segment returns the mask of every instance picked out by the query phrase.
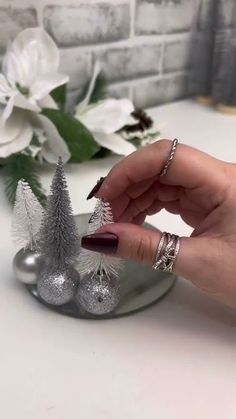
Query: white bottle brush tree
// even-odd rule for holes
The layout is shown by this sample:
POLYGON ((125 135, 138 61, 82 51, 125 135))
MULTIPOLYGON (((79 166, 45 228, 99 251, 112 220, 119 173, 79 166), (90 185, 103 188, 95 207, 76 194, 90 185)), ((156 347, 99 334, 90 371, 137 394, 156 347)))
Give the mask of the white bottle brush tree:
MULTIPOLYGON (((82 249, 79 259, 78 265, 78 269, 82 278, 87 275, 98 275, 102 281, 104 274, 108 279, 114 277, 118 277, 121 266, 121 262, 119 259, 103 254, 97 252, 93 252, 86 249, 82 249)), ((92 215, 89 221, 87 234, 93 234, 97 230, 103 226, 114 222, 111 208, 109 203, 99 199, 95 207, 94 213, 92 215)))
POLYGON ((14 241, 16 244, 25 249, 28 249, 32 251, 36 250, 37 242, 37 235, 39 231, 41 225, 43 213, 43 208, 32 191, 28 183, 22 179, 18 183, 16 194, 16 198, 14 207, 12 227, 12 233, 14 241))
MULTIPOLYGON (((79 259, 78 268, 82 278, 78 290, 77 298, 80 305, 84 310, 94 315, 105 315, 113 311, 117 306, 120 300, 120 282, 118 279, 121 263, 119 259, 97 252, 93 252, 82 248, 79 259)), ((103 226, 113 222, 113 218, 111 209, 109 203, 99 200, 98 200, 93 214, 89 221, 88 234, 92 234, 98 229, 103 226)))

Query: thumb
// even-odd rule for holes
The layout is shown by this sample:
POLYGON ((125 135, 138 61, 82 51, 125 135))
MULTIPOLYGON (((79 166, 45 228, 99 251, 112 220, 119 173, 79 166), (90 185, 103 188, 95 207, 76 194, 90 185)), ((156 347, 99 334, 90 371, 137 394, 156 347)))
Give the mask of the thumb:
MULTIPOLYGON (((126 260, 134 260, 149 265, 153 265, 157 249, 162 233, 158 230, 150 230, 133 224, 121 223, 113 223, 105 226, 100 229, 94 234, 82 237, 82 246, 90 250, 113 255, 126 260)), ((173 268, 173 272, 180 276, 190 280, 198 286, 211 294, 215 293, 216 274, 217 266, 222 258, 222 245, 218 238, 211 237, 182 237, 180 240, 180 249, 175 261, 173 268)))

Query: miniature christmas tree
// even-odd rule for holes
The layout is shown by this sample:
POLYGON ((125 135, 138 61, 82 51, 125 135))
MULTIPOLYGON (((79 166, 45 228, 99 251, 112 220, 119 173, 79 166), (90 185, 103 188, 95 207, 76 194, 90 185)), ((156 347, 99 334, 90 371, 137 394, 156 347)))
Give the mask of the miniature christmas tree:
MULTIPOLYGON (((114 276, 118 276, 119 269, 121 265, 121 263, 119 259, 103 254, 98 253, 83 249, 80 254, 78 265, 78 269, 82 277, 89 274, 109 277, 114 276)), ((88 230, 88 234, 93 234, 97 230, 103 226, 113 222, 113 218, 111 208, 109 203, 102 200, 98 200, 94 212, 91 217, 89 221, 88 230)))
POLYGON ((63 305, 71 301, 76 295, 79 283, 79 275, 73 266, 77 258, 79 251, 79 239, 75 222, 73 217, 71 204, 63 167, 63 161, 59 158, 51 186, 51 194, 49 195, 45 213, 40 231, 39 250, 47 262, 47 267, 41 275, 37 283, 37 287, 38 293, 43 300, 52 305, 63 305))
POLYGON ((24 249, 28 248, 32 251, 36 249, 37 235, 39 231, 41 224, 43 213, 43 209, 41 205, 32 191, 28 183, 22 179, 18 183, 16 194, 16 198, 14 208, 12 227, 12 233, 16 244, 24 248, 24 249))
POLYGON ((62 270, 68 266, 74 264, 78 255, 79 249, 79 239, 77 230, 72 211, 71 203, 64 172, 62 159, 59 158, 51 186, 51 194, 49 195, 41 230, 40 231, 40 251, 50 263, 50 267, 55 269, 62 270))
MULTIPOLYGON (((118 304, 120 299, 120 283, 118 277, 119 270, 121 266, 121 262, 116 258, 108 256, 104 254, 88 251, 90 250, 83 249, 80 254, 78 267, 82 280, 78 288, 77 299, 82 308, 88 312, 97 315, 103 315, 112 312, 118 304)), ((93 214, 89 221, 88 234, 91 234, 101 227, 105 225, 113 222, 113 218, 111 209, 109 203, 99 200, 98 201, 93 214)))

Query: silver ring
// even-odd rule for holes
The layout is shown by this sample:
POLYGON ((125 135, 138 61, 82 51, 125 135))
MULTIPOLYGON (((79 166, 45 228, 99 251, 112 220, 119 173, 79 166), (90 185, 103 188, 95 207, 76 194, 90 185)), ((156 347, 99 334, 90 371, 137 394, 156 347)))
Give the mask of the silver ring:
POLYGON ((179 252, 180 246, 180 240, 179 236, 172 234, 164 232, 163 232, 156 251, 155 259, 154 263, 152 267, 155 270, 159 270, 167 272, 172 272, 175 261, 179 252))
POLYGON ((172 146, 169 155, 165 164, 159 176, 161 177, 165 176, 174 157, 178 143, 178 139, 175 138, 172 143, 172 146))

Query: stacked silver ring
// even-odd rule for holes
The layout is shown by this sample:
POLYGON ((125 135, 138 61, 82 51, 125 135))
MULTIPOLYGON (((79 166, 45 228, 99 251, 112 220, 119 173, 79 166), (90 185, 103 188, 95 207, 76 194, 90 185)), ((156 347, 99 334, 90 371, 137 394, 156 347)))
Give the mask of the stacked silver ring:
POLYGON ((174 263, 179 252, 180 246, 180 241, 179 236, 172 234, 164 232, 163 231, 160 241, 158 245, 154 263, 152 267, 156 270, 158 269, 159 270, 167 272, 172 272, 174 263))
MULTIPOLYGON (((180 248, 180 241, 179 236, 172 234, 163 232, 159 243, 157 249, 153 266, 152 265, 153 269, 168 272, 172 272, 174 264, 180 248)), ((178 140, 175 138, 172 142, 171 148, 167 159, 161 172, 159 176, 164 177, 167 173, 172 162, 174 158, 178 143, 178 140)))

